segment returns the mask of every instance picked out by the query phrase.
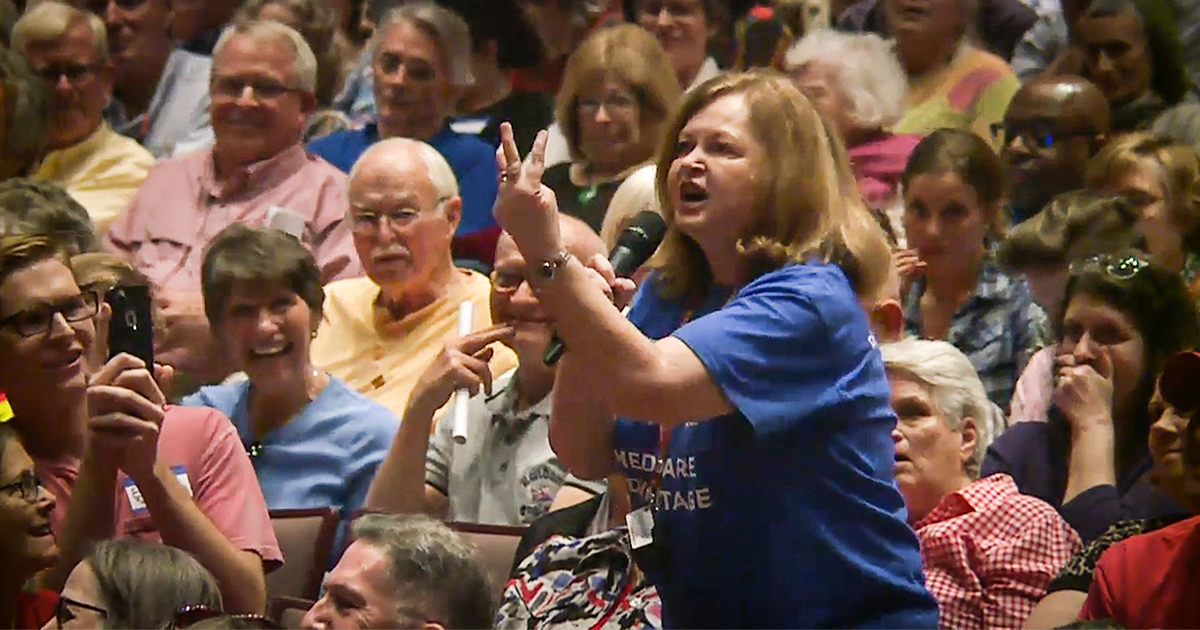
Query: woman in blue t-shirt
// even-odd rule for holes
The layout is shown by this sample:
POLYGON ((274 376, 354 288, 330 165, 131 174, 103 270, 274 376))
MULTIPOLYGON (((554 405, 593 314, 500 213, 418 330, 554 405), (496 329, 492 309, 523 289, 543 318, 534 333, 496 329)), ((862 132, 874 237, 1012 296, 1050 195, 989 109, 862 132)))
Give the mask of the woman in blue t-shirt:
POLYGON ((550 438, 555 451, 573 473, 594 479, 616 471, 628 479, 634 510, 627 519, 634 555, 660 591, 666 627, 935 627, 938 607, 923 585, 919 547, 893 479, 892 413, 883 365, 855 293, 872 294, 886 277, 890 254, 881 231, 861 203, 849 200, 854 183, 844 157, 810 104, 785 78, 768 72, 715 77, 690 93, 677 113, 657 161, 657 188, 669 228, 656 271, 641 289, 627 321, 609 300, 632 289, 630 281, 617 281, 602 260, 578 262, 563 252, 553 196, 540 182, 544 133, 522 165, 508 127, 498 157, 502 175, 496 217, 517 243, 530 266, 529 280, 568 348, 558 369, 550 438))

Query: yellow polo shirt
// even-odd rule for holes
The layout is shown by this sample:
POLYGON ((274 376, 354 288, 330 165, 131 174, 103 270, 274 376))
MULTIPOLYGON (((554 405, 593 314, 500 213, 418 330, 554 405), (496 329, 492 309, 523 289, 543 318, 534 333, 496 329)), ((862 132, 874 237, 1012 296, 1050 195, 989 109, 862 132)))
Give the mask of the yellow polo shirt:
MULTIPOLYGON (((491 325, 489 303, 490 283, 486 277, 476 272, 459 269, 465 281, 448 296, 398 321, 385 319, 376 315, 375 304, 381 288, 367 277, 335 281, 325 287, 324 317, 311 348, 311 358, 314 366, 344 380, 360 392, 402 417, 410 395, 421 374, 426 370, 444 346, 444 342, 457 337, 457 311, 461 302, 468 300, 474 303, 475 331, 491 325)), ((516 367, 516 354, 497 342, 490 365, 493 376, 499 376, 516 367)))
POLYGON ((87 210, 94 223, 98 234, 103 234, 111 222, 124 212, 135 192, 145 179, 155 160, 149 152, 135 141, 113 131, 105 122, 95 132, 76 145, 47 153, 33 175, 62 187, 87 210))

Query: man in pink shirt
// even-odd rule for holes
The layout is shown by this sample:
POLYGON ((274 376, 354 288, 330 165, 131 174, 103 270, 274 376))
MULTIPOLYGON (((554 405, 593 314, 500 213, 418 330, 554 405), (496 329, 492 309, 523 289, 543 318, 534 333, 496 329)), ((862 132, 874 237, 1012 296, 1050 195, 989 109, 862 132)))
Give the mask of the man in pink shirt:
MULTIPOLYGON (((266 598, 264 569, 274 568, 282 559, 263 497, 252 466, 229 420, 215 411, 169 406, 153 375, 141 361, 123 353, 92 372, 106 354, 106 338, 111 309, 94 293, 81 291, 70 267, 52 243, 41 237, 16 236, 0 238, 0 389, 6 392, 17 417, 12 422, 35 461, 42 484, 55 495, 58 504, 52 520, 61 550, 60 564, 47 576, 45 586, 57 590, 91 542, 120 536, 157 540, 192 553, 217 579, 227 611, 262 612, 266 598)), ((157 376, 169 379, 171 368, 163 368, 157 376)))
POLYGON ((212 347, 200 297, 200 272, 205 246, 220 230, 235 222, 277 227, 295 235, 313 250, 326 282, 363 274, 344 218, 348 210, 346 175, 321 159, 306 153, 300 141, 305 119, 314 107, 316 59, 303 38, 291 28, 272 22, 237 23, 222 35, 214 55, 210 90, 212 126, 215 138, 214 147, 163 161, 153 169, 124 214, 115 221, 106 236, 106 248, 130 261, 154 282, 166 320, 165 332, 157 341, 160 360, 205 381, 224 377, 226 361, 212 347))

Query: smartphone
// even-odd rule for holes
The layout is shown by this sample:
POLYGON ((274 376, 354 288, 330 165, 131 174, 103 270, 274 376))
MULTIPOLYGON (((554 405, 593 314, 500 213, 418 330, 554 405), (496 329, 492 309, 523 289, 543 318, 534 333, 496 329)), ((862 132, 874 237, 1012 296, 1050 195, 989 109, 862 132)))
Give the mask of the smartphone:
POLYGON ((148 366, 154 366, 154 346, 152 308, 150 290, 148 286, 120 286, 108 291, 104 299, 113 311, 108 333, 109 359, 121 353, 127 353, 140 359, 148 366))

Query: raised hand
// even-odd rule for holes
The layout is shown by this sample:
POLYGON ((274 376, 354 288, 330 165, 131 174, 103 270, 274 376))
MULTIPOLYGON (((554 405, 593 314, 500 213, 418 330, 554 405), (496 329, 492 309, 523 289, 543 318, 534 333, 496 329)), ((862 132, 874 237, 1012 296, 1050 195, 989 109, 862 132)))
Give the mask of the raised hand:
POLYGON ((408 405, 410 409, 417 408, 430 414, 445 405, 456 390, 466 388, 473 396, 482 389, 490 395, 493 376, 488 365, 494 350, 488 346, 511 335, 513 331, 511 325, 495 325, 490 327, 447 342, 433 362, 420 377, 410 396, 408 405))
MULTIPOLYGON (((136 483, 153 476, 157 457, 158 436, 165 413, 166 398, 155 377, 141 360, 127 354, 121 354, 108 361, 93 377, 87 389, 89 445, 108 457, 136 483)), ((169 380, 171 368, 159 368, 158 375, 162 380, 169 380)))
POLYGON ((497 163, 500 175, 500 185, 493 213, 501 227, 511 235, 525 259, 533 264, 554 258, 562 249, 557 203, 553 191, 543 184, 544 156, 548 133, 544 130, 539 133, 528 156, 522 161, 515 143, 511 125, 507 122, 500 124, 501 144, 497 151, 497 163))
POLYGON ((916 250, 910 249, 897 251, 892 255, 893 262, 898 272, 901 283, 901 301, 906 298, 913 281, 925 272, 926 263, 920 259, 916 250))

